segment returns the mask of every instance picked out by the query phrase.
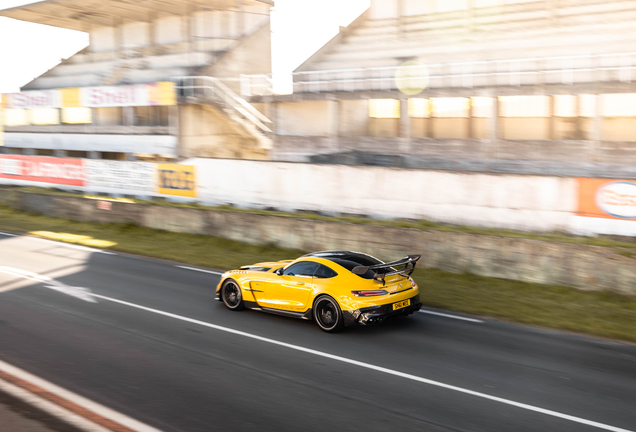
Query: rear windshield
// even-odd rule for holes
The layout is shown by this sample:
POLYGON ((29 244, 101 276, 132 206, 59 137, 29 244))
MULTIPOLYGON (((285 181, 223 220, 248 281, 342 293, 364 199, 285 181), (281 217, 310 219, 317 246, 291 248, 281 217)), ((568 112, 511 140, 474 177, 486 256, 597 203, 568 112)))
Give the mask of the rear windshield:
MULTIPOLYGON (((381 262, 375 263, 361 263, 345 259, 339 258, 326 258, 340 265, 350 271, 354 268, 360 266, 367 266, 380 263, 381 262)), ((355 274, 365 279, 372 279, 375 274, 375 270, 368 270, 367 272, 361 275, 355 274)))

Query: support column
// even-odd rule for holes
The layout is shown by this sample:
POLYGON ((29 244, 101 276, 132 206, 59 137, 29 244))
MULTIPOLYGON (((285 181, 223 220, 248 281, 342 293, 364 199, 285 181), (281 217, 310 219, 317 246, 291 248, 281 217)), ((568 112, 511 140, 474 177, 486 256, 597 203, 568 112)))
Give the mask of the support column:
POLYGON ((498 96, 492 96, 491 111, 489 121, 488 135, 489 143, 489 148, 487 152, 487 157, 492 158, 496 157, 497 150, 498 146, 498 142, 501 136, 500 113, 500 102, 498 96))
POLYGON ((54 157, 64 158, 67 157, 66 151, 61 149, 55 149, 53 153, 54 157))
POLYGON ((399 136, 403 138, 410 139, 411 133, 411 120, 409 110, 409 106, 408 99, 400 99, 400 108, 399 131, 399 136))
POLYGON ((328 100, 327 103, 327 135, 331 147, 334 152, 337 152, 339 148, 339 101, 335 100, 328 100))
POLYGON ((474 109, 473 98, 468 98, 469 102, 468 115, 468 120, 467 118, 468 123, 467 128, 467 138, 470 139, 474 138, 474 127, 473 123, 474 113, 474 109))
POLYGON ((88 151, 87 153, 87 157, 90 159, 101 159, 101 156, 99 152, 95 151, 88 151))
POLYGON ((177 138, 175 153, 178 158, 182 157, 182 139, 180 131, 179 112, 180 108, 179 105, 168 106, 169 112, 169 135, 177 138))
POLYGON ((556 95, 549 95, 549 107, 548 132, 547 136, 548 140, 557 140, 556 127, 556 95))
POLYGON ((591 155, 591 158, 593 162, 599 161, 600 159, 601 148, 603 139, 603 100, 602 95, 597 94, 595 98, 595 115, 593 119, 592 134, 591 138, 593 143, 591 155))
POLYGON ((134 108, 132 107, 122 107, 123 113, 123 125, 129 128, 131 128, 135 126, 135 121, 134 108))
POLYGON ((155 28, 155 21, 158 14, 150 12, 148 16, 148 42, 149 50, 151 54, 149 55, 153 55, 157 52, 155 47, 156 45, 155 28))

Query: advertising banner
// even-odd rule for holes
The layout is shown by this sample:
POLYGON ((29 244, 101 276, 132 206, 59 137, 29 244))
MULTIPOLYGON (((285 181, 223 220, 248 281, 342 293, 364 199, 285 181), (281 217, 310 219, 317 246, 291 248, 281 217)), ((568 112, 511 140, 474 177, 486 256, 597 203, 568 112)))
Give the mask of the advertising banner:
POLYGON ((27 156, 15 155, 0 155, 0 178, 16 180, 30 181, 75 186, 84 186, 86 182, 86 176, 84 164, 82 159, 73 159, 46 157, 27 156))
POLYGON ((27 91, 19 93, 2 94, 4 109, 27 109, 50 108, 61 108, 60 92, 57 90, 44 90, 42 91, 27 91))
POLYGON ((151 194, 155 191, 155 164, 150 162, 115 161, 103 160, 90 160, 85 160, 87 176, 86 186, 90 189, 112 190, 114 192, 144 193, 151 194))
POLYGON ((157 188, 156 192, 161 194, 188 197, 197 197, 196 184, 196 175, 195 166, 174 164, 156 164, 157 172, 157 188))
POLYGON ((159 82, 161 83, 142 84, 126 86, 94 87, 81 88, 79 94, 79 102, 81 107, 115 107, 138 106, 149 106, 172 105, 176 105, 176 94, 173 83, 169 82, 159 82))
POLYGON ((141 106, 159 106, 176 105, 176 90, 173 82, 156 82, 152 83, 123 86, 109 86, 76 88, 58 89, 38 91, 27 91, 2 95, 4 109, 10 109, 72 108, 118 107, 141 106))
POLYGON ((578 178, 579 194, 577 215, 586 217, 605 218, 623 220, 636 220, 636 180, 600 179, 578 178))

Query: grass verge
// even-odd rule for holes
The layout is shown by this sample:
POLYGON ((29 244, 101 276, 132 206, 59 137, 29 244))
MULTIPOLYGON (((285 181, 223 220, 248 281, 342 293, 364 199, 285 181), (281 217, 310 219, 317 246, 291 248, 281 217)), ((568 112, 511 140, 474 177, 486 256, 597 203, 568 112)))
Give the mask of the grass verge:
MULTIPOLYGON (((467 313, 494 317, 525 324, 566 330, 628 341, 636 342, 636 299, 605 292, 582 292, 565 287, 543 285, 468 275, 453 274, 431 269, 417 269, 414 276, 422 291, 422 300, 425 305, 467 313)), ((85 223, 24 213, 5 207, 0 207, 0 229, 20 233, 28 233, 55 240, 181 262, 187 264, 218 269, 228 269, 265 260, 276 260, 297 257, 305 252, 269 246, 254 246, 214 237, 166 232, 127 224, 107 224, 85 223)))

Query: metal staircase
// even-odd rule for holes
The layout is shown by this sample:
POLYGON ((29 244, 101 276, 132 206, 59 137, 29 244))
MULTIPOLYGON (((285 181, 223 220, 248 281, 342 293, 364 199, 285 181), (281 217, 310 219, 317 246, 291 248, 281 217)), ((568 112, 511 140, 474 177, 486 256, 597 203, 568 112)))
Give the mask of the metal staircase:
POLYGON ((272 122, 249 103, 231 90, 217 78, 206 76, 183 76, 173 78, 179 98, 185 98, 194 103, 212 105, 220 110, 234 123, 238 125, 251 136, 257 140, 261 149, 272 149, 272 131, 266 124, 272 122))

